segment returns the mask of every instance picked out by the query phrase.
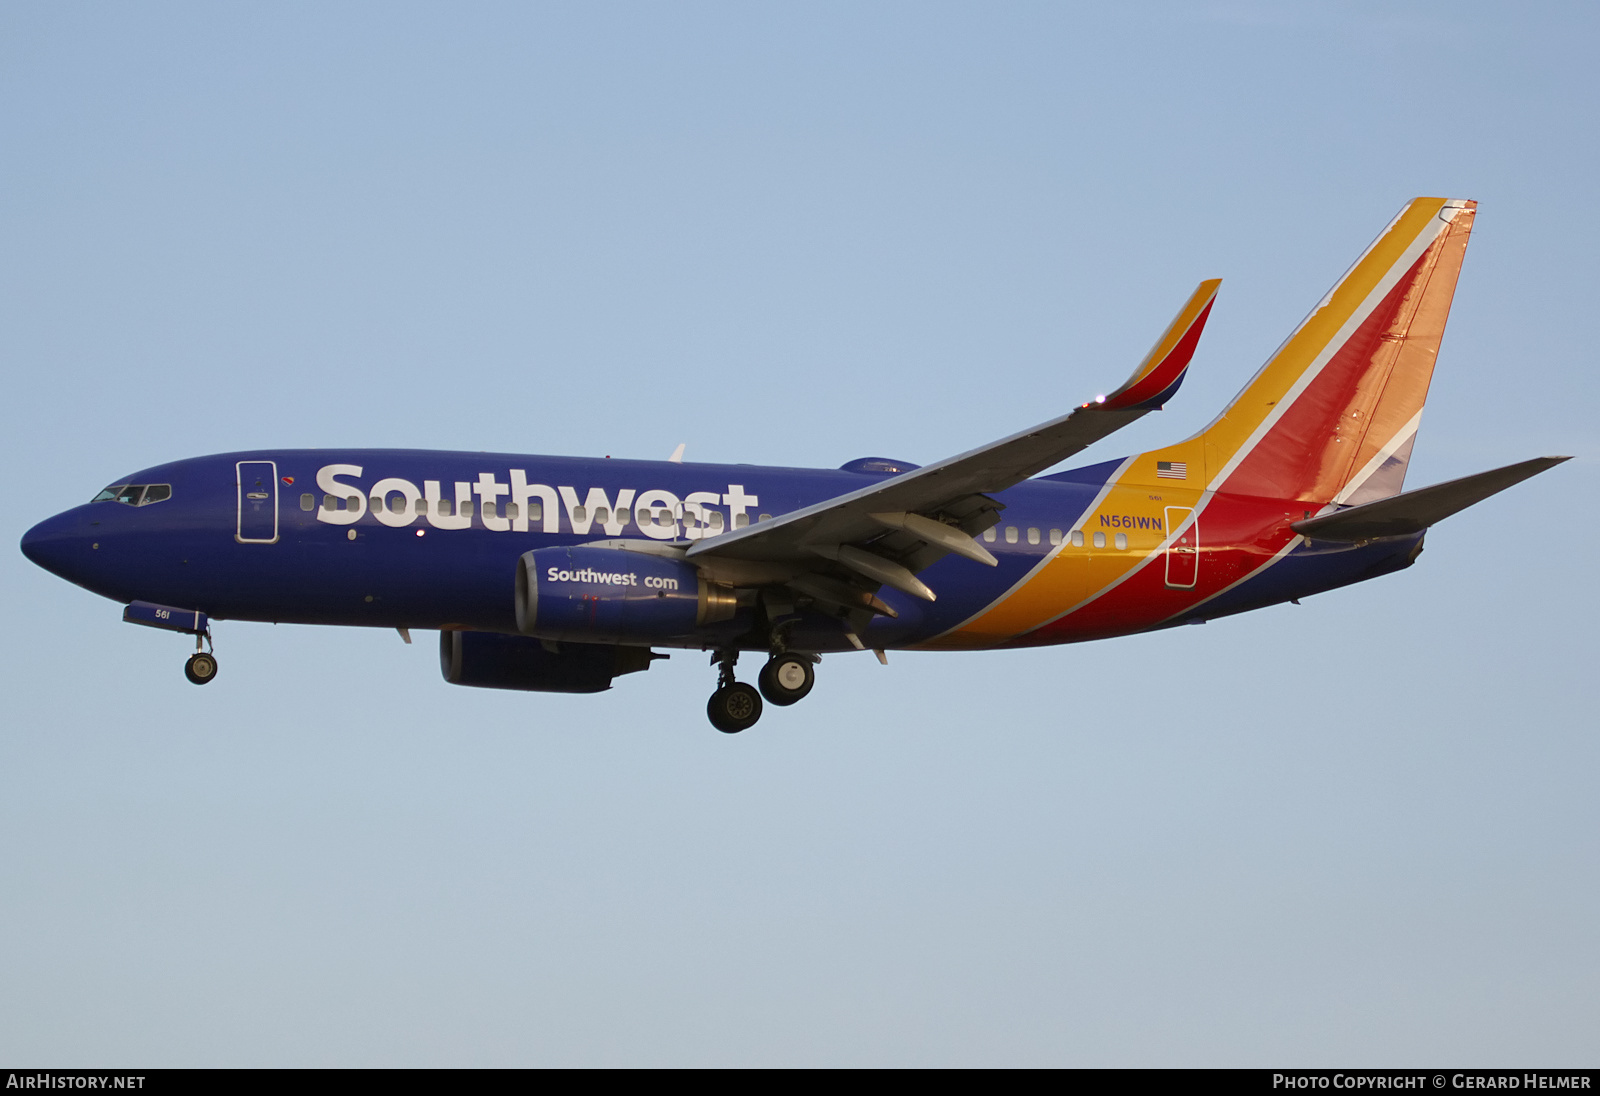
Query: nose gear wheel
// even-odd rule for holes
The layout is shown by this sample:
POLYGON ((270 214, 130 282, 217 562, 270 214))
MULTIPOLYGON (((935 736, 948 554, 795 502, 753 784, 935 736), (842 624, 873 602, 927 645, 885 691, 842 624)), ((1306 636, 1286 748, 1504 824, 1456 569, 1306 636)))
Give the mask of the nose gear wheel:
POLYGON ((214 679, 218 671, 218 665, 215 656, 203 651, 197 651, 188 658, 184 668, 184 673, 190 682, 197 685, 205 685, 214 679))

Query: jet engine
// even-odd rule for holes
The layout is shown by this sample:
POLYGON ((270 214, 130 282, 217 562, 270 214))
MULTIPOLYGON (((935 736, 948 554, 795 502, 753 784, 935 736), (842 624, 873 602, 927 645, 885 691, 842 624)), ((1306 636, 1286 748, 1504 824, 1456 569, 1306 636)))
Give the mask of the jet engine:
POLYGON ((689 635, 698 627, 732 619, 738 607, 734 588, 705 580, 693 565, 679 559, 610 548, 572 546, 533 550, 521 556, 516 576, 515 608, 518 627, 522 633, 546 639, 601 643, 650 643, 689 635))
POLYGON ((646 670, 653 659, 660 658, 647 648, 575 643, 557 644, 525 637, 483 632, 441 631, 440 638, 441 671, 446 681, 457 685, 545 692, 590 693, 608 690, 615 676, 646 670))

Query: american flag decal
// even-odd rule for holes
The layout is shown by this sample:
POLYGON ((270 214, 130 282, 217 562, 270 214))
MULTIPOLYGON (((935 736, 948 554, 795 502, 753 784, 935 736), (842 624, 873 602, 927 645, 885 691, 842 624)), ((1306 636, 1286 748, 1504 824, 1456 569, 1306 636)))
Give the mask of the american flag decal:
POLYGON ((1156 474, 1158 478, 1178 479, 1182 480, 1187 478, 1187 462, 1180 462, 1158 461, 1156 465, 1156 474))

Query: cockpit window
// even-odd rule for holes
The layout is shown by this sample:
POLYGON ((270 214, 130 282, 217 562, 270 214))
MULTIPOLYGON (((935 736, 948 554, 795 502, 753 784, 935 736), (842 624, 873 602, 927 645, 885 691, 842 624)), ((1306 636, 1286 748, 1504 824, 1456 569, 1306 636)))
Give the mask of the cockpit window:
POLYGON ((166 484, 141 485, 133 484, 121 484, 107 487, 95 496, 92 502, 114 501, 137 507, 164 501, 171 497, 171 486, 166 484))

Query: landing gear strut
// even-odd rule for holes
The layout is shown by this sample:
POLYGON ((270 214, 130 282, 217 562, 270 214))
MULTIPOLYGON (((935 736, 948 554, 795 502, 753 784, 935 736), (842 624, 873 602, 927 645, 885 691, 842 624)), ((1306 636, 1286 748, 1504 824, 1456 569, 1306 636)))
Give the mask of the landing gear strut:
POLYGON ((209 644, 209 634, 200 632, 196 637, 196 651, 188 659, 184 668, 185 675, 190 682, 197 685, 207 684, 214 679, 218 671, 218 663, 213 651, 207 652, 202 645, 209 644))
POLYGON ((719 651, 712 658, 719 666, 719 685, 707 704, 708 718, 714 727, 725 734, 738 733, 754 725, 760 717, 763 706, 761 696, 753 686, 735 681, 733 668, 738 658, 738 651, 719 651))

